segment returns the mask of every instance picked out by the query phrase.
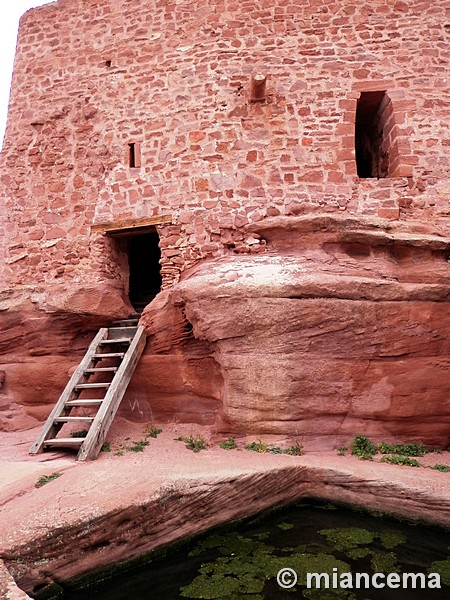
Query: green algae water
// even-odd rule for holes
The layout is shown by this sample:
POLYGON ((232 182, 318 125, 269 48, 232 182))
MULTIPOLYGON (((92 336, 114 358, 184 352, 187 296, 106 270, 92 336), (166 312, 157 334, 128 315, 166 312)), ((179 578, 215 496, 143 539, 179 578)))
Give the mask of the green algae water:
POLYGON ((312 600, 445 600, 450 599, 450 535, 447 530, 372 515, 345 507, 314 501, 303 501, 284 509, 270 512, 242 522, 233 528, 227 527, 209 533, 135 570, 121 573, 101 585, 92 580, 90 587, 77 591, 65 591, 64 600, 145 600, 156 599, 171 600, 194 599, 251 600, 289 600, 293 598, 312 600), (292 585, 292 572, 297 576, 298 582, 288 589, 283 589, 277 581, 277 573, 286 568, 292 569, 283 583, 292 585), (316 588, 316 578, 307 586, 306 573, 322 574, 316 588), (356 588, 358 573, 368 574, 356 588), (404 586, 404 573, 414 574, 404 586), (439 579, 441 588, 428 587, 439 579), (439 573, 438 579, 430 573, 439 573))

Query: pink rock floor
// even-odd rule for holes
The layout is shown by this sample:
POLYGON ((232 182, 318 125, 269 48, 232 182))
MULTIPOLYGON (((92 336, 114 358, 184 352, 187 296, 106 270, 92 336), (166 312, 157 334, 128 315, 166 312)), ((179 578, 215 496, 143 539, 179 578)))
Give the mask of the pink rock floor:
MULTIPOLYGON (((234 482, 248 481, 227 505, 226 491, 218 506, 205 495, 205 514, 195 523, 196 515, 174 509, 178 514, 178 530, 166 535, 164 525, 167 518, 167 532, 174 525, 169 525, 170 506, 160 517, 159 533, 143 548, 128 538, 119 557, 111 549, 110 557, 89 555, 75 565, 62 565, 55 559, 55 570, 60 569, 60 576, 71 576, 106 565, 109 560, 116 560, 162 544, 222 522, 307 495, 352 503, 413 518, 418 518, 450 526, 450 474, 426 468, 437 463, 450 465, 450 452, 428 454, 418 460, 424 467, 414 468, 383 464, 379 460, 363 461, 351 456, 338 456, 336 452, 309 452, 306 447, 302 456, 248 452, 243 446, 256 438, 236 439, 238 449, 229 451, 219 448, 220 439, 213 438, 207 428, 194 425, 162 424, 163 432, 141 452, 132 452, 123 448, 145 438, 144 425, 130 423, 122 419, 116 419, 109 436, 111 452, 101 452, 96 462, 76 463, 74 454, 57 451, 30 457, 27 451, 40 429, 0 434, 0 556, 9 567, 30 543, 43 539, 50 532, 81 525, 138 506, 148 506, 169 491, 180 489, 180 498, 197 488, 199 497, 219 486, 231 490, 234 482), (195 454, 175 437, 201 434, 208 440, 210 448, 195 454), (40 476, 60 472, 62 476, 39 489, 34 486, 40 476), (259 483, 268 474, 271 485, 266 497, 260 492, 255 496, 259 483), (190 524, 180 522, 184 517, 190 524), (223 487, 225 481, 232 486, 223 487)), ((282 447, 288 445, 284 440, 264 437, 263 441, 282 447)), ((30 585, 28 575, 22 580, 12 566, 11 570, 23 587, 30 585)), ((15 596, 3 591, 5 598, 24 598, 19 590, 15 596)), ((32 561, 40 562, 37 549, 32 561)))

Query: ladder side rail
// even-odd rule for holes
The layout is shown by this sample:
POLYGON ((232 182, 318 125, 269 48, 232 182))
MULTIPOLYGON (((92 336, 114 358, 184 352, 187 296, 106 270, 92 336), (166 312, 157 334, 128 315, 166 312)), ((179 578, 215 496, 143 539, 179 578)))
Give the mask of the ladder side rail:
POLYGON ((82 461, 95 459, 99 452, 117 411, 146 344, 146 336, 144 326, 139 326, 137 331, 113 379, 102 404, 77 455, 77 460, 82 461))
POLYGON ((36 441, 29 450, 29 454, 36 454, 42 452, 44 441, 53 435, 52 430, 55 426, 55 418, 60 416, 64 408, 67 401, 69 401, 74 390, 75 385, 79 382, 86 368, 88 368, 97 349, 101 341, 107 336, 108 328, 101 328, 92 341, 85 355, 74 372, 56 404, 48 417, 40 434, 36 441))

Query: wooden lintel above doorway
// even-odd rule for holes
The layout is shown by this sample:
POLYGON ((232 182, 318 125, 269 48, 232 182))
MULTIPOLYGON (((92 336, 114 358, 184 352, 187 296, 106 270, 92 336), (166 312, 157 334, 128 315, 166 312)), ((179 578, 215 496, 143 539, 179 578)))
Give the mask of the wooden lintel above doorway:
POLYGON ((92 225, 91 228, 91 232, 96 233, 100 233, 104 235, 110 235, 115 237, 139 234, 154 230, 154 226, 170 223, 172 222, 172 214, 165 214, 150 217, 146 217, 131 219, 118 219, 114 221, 92 225))

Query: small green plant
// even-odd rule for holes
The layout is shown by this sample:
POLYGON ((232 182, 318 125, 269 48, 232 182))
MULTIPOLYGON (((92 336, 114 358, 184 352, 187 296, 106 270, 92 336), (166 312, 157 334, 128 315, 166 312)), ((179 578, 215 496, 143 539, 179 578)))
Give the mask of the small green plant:
POLYGON ((222 441, 219 445, 221 449, 230 450, 234 449, 237 447, 235 441, 236 440, 232 437, 230 437, 226 440, 222 441))
POLYGON ((71 432, 71 437, 76 438, 82 438, 87 436, 88 432, 87 428, 82 430, 74 431, 71 432))
POLYGON ((200 451, 208 448, 208 445, 202 435, 198 434, 195 436, 191 435, 188 437, 179 436, 181 437, 177 438, 176 437, 176 441, 183 441, 186 445, 186 447, 196 453, 200 452, 200 451))
POLYGON ((148 438, 148 437, 155 438, 161 433, 162 433, 162 429, 158 428, 152 423, 153 424, 147 424, 144 431, 145 437, 148 438))
POLYGON ((118 450, 113 454, 116 456, 122 456, 124 455, 124 451, 122 450, 118 450))
POLYGON ((145 447, 149 445, 150 442, 147 440, 138 440, 140 441, 135 441, 132 446, 126 446, 125 449, 132 452, 143 452, 145 447))
POLYGON ((379 446, 379 451, 383 454, 396 454, 406 456, 422 456, 428 451, 426 447, 422 444, 415 443, 397 444, 388 444, 382 441, 379 446))
POLYGON ((431 468, 438 471, 445 472, 450 472, 450 466, 441 464, 436 464, 432 467, 429 468, 431 468))
POLYGON ((264 453, 268 451, 270 447, 266 444, 265 444, 260 441, 255 441, 245 446, 246 451, 247 450, 252 451, 260 453, 264 453))
POLYGON ((298 442, 294 445, 285 449, 283 449, 277 446, 271 446, 258 440, 251 443, 245 446, 246 450, 253 451, 259 453, 284 454, 299 456, 303 454, 303 446, 298 443, 298 442))
POLYGON ((339 447, 337 450, 337 454, 340 456, 345 456, 348 450, 348 448, 346 447, 339 447))
POLYGON ((392 455, 386 455, 382 457, 381 462, 382 462, 404 466, 419 467, 420 463, 415 459, 407 456, 396 454, 392 455))
POLYGON ((55 472, 50 475, 44 475, 39 478, 35 485, 36 488, 39 488, 54 480, 58 478, 63 474, 61 473, 55 472))
POLYGON ((355 436, 351 446, 351 453, 359 458, 363 460, 372 460, 373 456, 377 453, 377 449, 375 445, 367 437, 361 436, 355 436))
POLYGON ((301 456, 303 453, 303 446, 296 442, 294 445, 287 448, 283 450, 283 453, 286 454, 296 456, 301 456))
POLYGON ((105 441, 101 447, 100 451, 103 452, 110 452, 111 450, 110 442, 109 441, 105 441))

